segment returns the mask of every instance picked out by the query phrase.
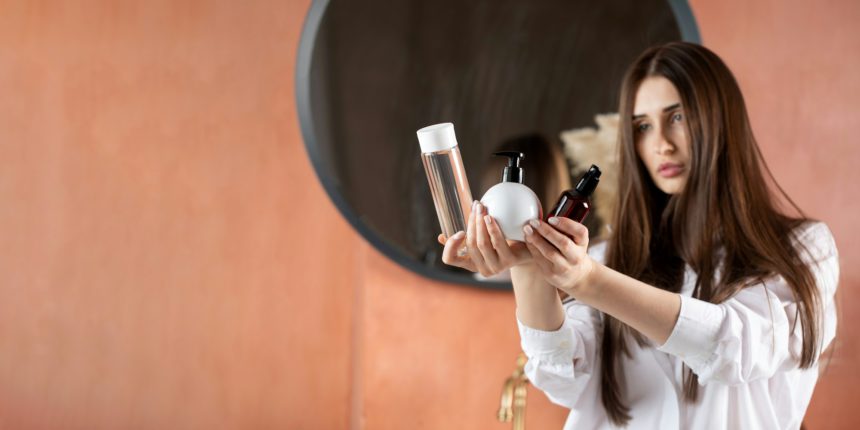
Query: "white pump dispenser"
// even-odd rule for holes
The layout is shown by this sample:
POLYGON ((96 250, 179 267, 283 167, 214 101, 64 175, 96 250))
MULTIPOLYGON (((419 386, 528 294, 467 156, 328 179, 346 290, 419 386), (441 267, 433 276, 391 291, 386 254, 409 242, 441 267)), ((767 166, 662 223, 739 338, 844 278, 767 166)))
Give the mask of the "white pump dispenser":
POLYGON ((523 227, 530 219, 542 219, 541 204, 536 194, 529 188, 522 184, 523 176, 523 171, 520 165, 520 161, 525 155, 518 152, 497 152, 496 155, 509 157, 508 163, 504 170, 501 183, 495 185, 488 190, 481 199, 481 203, 487 208, 488 214, 494 218, 500 227, 507 240, 524 241, 523 227))

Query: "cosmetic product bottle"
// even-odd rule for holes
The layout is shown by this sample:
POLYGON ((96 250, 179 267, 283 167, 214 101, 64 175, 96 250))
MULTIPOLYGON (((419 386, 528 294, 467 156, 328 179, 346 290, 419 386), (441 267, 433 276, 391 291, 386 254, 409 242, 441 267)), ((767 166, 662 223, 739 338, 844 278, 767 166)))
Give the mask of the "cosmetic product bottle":
POLYGON ((471 209, 472 197, 452 123, 441 123, 422 128, 416 132, 422 152, 421 156, 442 232, 447 238, 460 231, 466 231, 466 221, 471 209))
POLYGON ((487 208, 487 213, 494 218, 500 227, 507 240, 524 241, 523 225, 531 219, 540 219, 542 214, 541 204, 536 194, 529 188, 522 184, 523 178, 523 169, 519 166, 524 154, 517 152, 498 152, 493 155, 509 157, 507 165, 503 171, 501 183, 495 185, 488 190, 481 199, 481 203, 487 208))
POLYGON ((590 196, 598 185, 601 172, 598 166, 592 165, 588 171, 584 174, 577 184, 575 188, 564 191, 553 208, 547 215, 547 219, 550 217, 565 217, 581 223, 589 213, 591 208, 590 196))

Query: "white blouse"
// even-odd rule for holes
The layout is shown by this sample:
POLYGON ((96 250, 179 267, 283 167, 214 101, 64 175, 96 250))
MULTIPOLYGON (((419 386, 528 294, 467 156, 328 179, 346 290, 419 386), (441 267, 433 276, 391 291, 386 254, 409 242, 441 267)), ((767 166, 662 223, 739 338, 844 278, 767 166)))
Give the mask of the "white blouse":
MULTIPOLYGON (((799 369, 802 335, 800 324, 795 324, 797 305, 784 279, 778 275, 765 280, 759 285, 745 288, 724 303, 714 304, 691 298, 696 276, 688 265, 682 286, 680 315, 665 345, 640 347, 635 341, 629 341, 631 356, 620 355, 625 400, 630 409, 629 429, 796 429, 800 426, 818 378, 818 362, 808 369, 799 369), (695 404, 684 401, 681 364, 689 366, 699 379, 699 399, 695 404)), ((546 393, 551 401, 571 409, 564 429, 592 429, 617 428, 609 420, 602 405, 599 346, 602 333, 601 313, 576 301, 564 305, 566 317, 560 330, 550 332, 533 329, 518 322, 523 350, 528 357, 525 372, 532 384, 546 393)), ((823 299, 822 351, 835 337, 836 317, 834 298, 839 276, 838 253, 831 232, 824 223, 810 223, 799 228, 797 238, 810 252, 801 254, 812 270, 823 299)), ((604 261, 605 243, 591 246, 588 253, 599 262, 604 261)))

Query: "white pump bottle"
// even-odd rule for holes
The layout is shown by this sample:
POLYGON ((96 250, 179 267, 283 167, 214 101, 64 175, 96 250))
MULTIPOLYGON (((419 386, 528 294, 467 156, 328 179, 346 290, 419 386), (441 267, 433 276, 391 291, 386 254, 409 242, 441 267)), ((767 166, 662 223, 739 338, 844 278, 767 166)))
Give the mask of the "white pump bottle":
POLYGON ((494 218, 500 227, 507 240, 524 241, 523 227, 530 219, 542 219, 541 204, 536 194, 529 188, 522 184, 523 178, 523 170, 520 166, 520 161, 525 155, 518 152, 497 152, 496 155, 509 157, 508 163, 503 172, 501 183, 495 185, 488 190, 481 199, 481 203, 487 208, 488 214, 494 218))

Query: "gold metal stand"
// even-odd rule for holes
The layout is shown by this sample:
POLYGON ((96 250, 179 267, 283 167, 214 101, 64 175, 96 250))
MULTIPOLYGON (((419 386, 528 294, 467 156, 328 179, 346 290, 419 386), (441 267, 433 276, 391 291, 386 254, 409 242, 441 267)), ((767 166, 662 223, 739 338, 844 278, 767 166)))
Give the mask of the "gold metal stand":
POLYGON ((526 400, 528 380, 524 373, 524 369, 527 359, 524 353, 520 353, 517 358, 515 371, 505 380, 501 397, 501 403, 497 417, 500 422, 509 422, 513 421, 513 430, 525 430, 525 420, 526 400))

